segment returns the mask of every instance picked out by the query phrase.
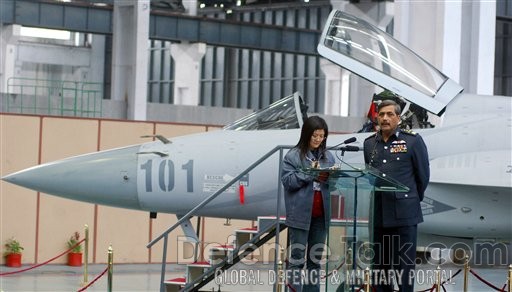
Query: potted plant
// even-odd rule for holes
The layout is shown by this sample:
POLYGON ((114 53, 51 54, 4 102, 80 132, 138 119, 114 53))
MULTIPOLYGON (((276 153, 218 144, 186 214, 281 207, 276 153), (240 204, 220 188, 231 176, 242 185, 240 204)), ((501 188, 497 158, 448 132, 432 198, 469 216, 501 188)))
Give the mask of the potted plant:
POLYGON ((68 239, 67 244, 68 248, 72 248, 70 252, 68 252, 68 259, 67 264, 70 266, 81 266, 82 264, 82 245, 77 243, 81 242, 80 241, 80 236, 79 232, 74 232, 74 234, 68 239))
POLYGON ((5 250, 4 255, 6 259, 6 266, 11 267, 21 267, 21 254, 24 249, 21 245, 19 241, 13 237, 9 239, 8 239, 6 243, 5 244, 5 250))

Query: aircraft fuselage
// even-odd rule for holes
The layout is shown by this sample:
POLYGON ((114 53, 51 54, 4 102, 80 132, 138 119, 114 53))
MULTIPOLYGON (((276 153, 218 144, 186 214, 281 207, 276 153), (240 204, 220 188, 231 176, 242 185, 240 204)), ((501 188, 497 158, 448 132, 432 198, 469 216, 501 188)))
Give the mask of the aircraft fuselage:
MULTIPOLYGON (((173 138, 168 145, 158 141, 83 155, 41 165, 6 176, 4 180, 52 195, 93 203, 153 212, 185 214, 278 145, 295 145, 300 135, 300 129, 285 130, 237 131, 228 130, 189 135, 173 138)), ((511 212, 512 208, 511 129, 511 97, 481 97, 473 95, 462 95, 447 108, 442 127, 418 131, 426 142, 429 152, 431 172, 431 181, 422 204, 425 220, 419 227, 422 232, 449 236, 507 238, 512 238, 511 212)), ((277 151, 202 209, 197 215, 241 219, 255 219, 259 216, 277 214, 280 151, 277 151), (243 199, 240 193, 239 185, 243 185, 243 199)), ((356 145, 362 145, 362 141, 372 133, 329 135, 327 145, 336 145, 351 137, 357 137, 356 145)), ((362 153, 347 152, 343 160, 348 163, 363 163, 362 153)), ((280 214, 284 215, 284 204, 280 204, 280 214)), ((340 157, 340 151, 334 151, 336 156, 340 157)))

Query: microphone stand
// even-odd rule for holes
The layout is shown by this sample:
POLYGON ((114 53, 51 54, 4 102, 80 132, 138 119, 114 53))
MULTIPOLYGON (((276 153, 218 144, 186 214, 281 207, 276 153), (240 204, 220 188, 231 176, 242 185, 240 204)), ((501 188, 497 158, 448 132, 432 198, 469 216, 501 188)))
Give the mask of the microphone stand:
POLYGON ((346 151, 351 152, 357 152, 361 150, 360 147, 356 146, 347 145, 339 148, 339 149, 341 152, 340 162, 345 165, 349 166, 349 168, 355 170, 360 170, 355 167, 349 164, 344 161, 344 155, 346 151))
MULTIPOLYGON (((348 174, 345 176, 353 179, 354 186, 353 189, 353 197, 352 228, 352 241, 351 245, 352 251, 351 259, 352 263, 351 267, 354 272, 357 266, 357 240, 358 206, 358 188, 359 178, 365 175, 362 170, 355 167, 344 161, 344 156, 346 151, 352 152, 356 152, 361 150, 359 146, 346 145, 338 148, 341 152, 340 162, 348 167, 352 170, 357 171, 352 175, 348 174)), ((345 284, 349 285, 350 292, 354 292, 356 287, 354 282, 345 284)), ((331 149, 339 146, 345 144, 345 142, 339 144, 329 148, 331 149)))

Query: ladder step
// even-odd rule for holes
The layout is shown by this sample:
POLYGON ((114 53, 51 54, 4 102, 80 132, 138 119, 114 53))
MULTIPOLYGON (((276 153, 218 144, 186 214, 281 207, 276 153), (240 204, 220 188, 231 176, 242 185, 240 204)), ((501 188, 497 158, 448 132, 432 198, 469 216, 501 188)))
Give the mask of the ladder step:
POLYGON ((186 272, 187 270, 186 277, 188 282, 193 281, 205 273, 205 271, 211 267, 211 264, 207 262, 195 262, 187 264, 186 272))
POLYGON ((234 250, 234 246, 232 245, 216 245, 218 246, 213 246, 209 249, 212 250, 227 251, 231 251, 234 250))
MULTIPOLYGON (((264 230, 271 226, 275 223, 276 219, 276 216, 259 216, 257 219, 257 223, 259 230, 264 230)), ((285 216, 281 216, 279 221, 281 222, 279 223, 284 223, 286 219, 286 217, 285 216)))
POLYGON ((166 284, 177 284, 179 285, 186 284, 186 279, 183 277, 179 277, 181 278, 177 278, 166 280, 163 282, 166 284))
POLYGON ((236 247, 241 247, 246 243, 252 239, 254 235, 258 234, 258 232, 259 232, 257 227, 251 227, 249 228, 244 228, 235 230, 235 243, 236 247))
POLYGON ((210 257, 209 257, 211 265, 215 265, 222 261, 225 258, 234 250, 234 246, 232 245, 220 245, 216 246, 212 246, 210 249, 210 257))
POLYGON ((206 268, 211 267, 211 264, 209 262, 205 261, 203 262, 195 262, 187 264, 188 267, 197 267, 206 268))
POLYGON ((166 292, 179 292, 186 283, 186 279, 184 278, 173 278, 175 279, 165 280, 164 283, 166 287, 166 292))
POLYGON ((250 227, 248 228, 243 228, 235 230, 235 232, 244 233, 258 233, 258 227, 250 227))

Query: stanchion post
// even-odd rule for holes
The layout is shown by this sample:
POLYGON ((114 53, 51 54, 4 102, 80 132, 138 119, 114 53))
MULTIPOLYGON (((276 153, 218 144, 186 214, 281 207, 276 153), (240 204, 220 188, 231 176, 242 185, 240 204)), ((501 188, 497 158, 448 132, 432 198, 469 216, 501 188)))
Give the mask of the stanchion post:
POLYGON ((87 224, 85 224, 84 229, 85 238, 84 247, 84 270, 83 275, 84 273, 83 280, 85 286, 88 282, 88 264, 89 236, 89 228, 87 224))
POLYGON ((436 285, 436 290, 434 291, 439 292, 441 291, 441 271, 440 266, 437 266, 436 273, 436 282, 435 287, 436 285))
POLYGON ((512 292, 512 265, 509 265, 508 276, 508 292, 512 292))
POLYGON ((108 249, 108 292, 112 292, 113 274, 113 252, 111 244, 108 249))
POLYGON ((370 277, 370 271, 369 267, 366 267, 365 272, 365 291, 371 291, 370 288, 371 284, 370 277))
POLYGON ((352 287, 351 291, 354 291, 354 286, 353 286, 355 282, 354 279, 350 278, 355 274, 355 270, 353 274, 352 270, 353 264, 352 249, 353 248, 349 247, 346 252, 346 263, 345 263, 347 268, 346 275, 346 285, 352 287))
POLYGON ((278 283, 277 282, 277 287, 276 291, 279 292, 283 291, 282 286, 285 282, 285 274, 283 265, 284 255, 284 250, 281 246, 280 250, 280 254, 278 264, 278 268, 277 275, 278 275, 277 279, 278 283))
POLYGON ((350 267, 352 266, 352 249, 350 246, 347 250, 346 255, 346 265, 350 267))
POLYGON ((463 291, 466 292, 468 291, 468 274, 470 269, 469 264, 469 256, 467 255, 465 256, 464 271, 464 276, 463 291))

